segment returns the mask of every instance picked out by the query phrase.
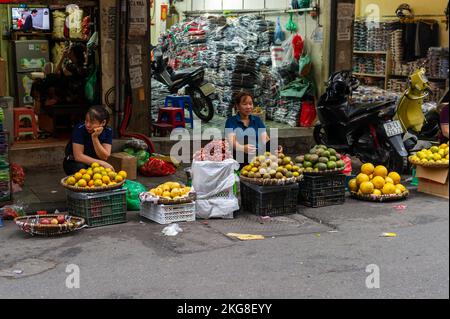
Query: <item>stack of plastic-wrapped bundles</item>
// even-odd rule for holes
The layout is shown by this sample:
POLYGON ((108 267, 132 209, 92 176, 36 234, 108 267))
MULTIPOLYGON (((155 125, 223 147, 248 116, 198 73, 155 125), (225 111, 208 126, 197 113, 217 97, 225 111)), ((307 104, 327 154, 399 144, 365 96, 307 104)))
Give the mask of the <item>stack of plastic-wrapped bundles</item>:
POLYGON ((159 110, 162 107, 164 107, 166 96, 170 95, 170 93, 167 88, 167 86, 159 82, 152 78, 151 81, 151 89, 152 87, 151 94, 151 116, 152 122, 156 122, 158 118, 159 110))

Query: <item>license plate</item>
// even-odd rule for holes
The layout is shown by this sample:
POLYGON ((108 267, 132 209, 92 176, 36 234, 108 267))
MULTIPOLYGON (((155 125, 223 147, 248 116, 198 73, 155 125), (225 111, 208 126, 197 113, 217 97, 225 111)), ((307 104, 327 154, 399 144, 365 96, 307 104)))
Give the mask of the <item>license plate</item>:
POLYGON ((398 121, 394 121, 386 123, 385 122, 384 127, 385 131, 388 137, 392 137, 398 135, 402 135, 403 133, 403 129, 400 122, 398 121))
POLYGON ((206 96, 208 96, 214 93, 215 91, 215 86, 210 83, 208 83, 199 88, 203 93, 206 96))

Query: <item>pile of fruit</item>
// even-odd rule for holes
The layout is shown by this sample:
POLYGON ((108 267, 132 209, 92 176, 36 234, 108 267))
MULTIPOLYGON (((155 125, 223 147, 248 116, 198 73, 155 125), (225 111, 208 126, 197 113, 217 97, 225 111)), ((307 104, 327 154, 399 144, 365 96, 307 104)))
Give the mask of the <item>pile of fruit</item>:
POLYGON ((191 188, 182 186, 180 183, 174 182, 167 182, 167 183, 159 185, 159 186, 150 190, 149 191, 149 192, 152 196, 169 200, 175 200, 184 199, 188 197, 189 197, 189 193, 191 192, 191 188))
POLYGON ((308 154, 296 157, 295 160, 298 166, 304 169, 304 172, 309 173, 313 172, 315 173, 335 171, 340 171, 344 170, 345 166, 345 162, 341 160, 341 156, 337 154, 336 150, 327 147, 323 145, 317 145, 311 149, 308 154))
POLYGON ((195 153, 193 157, 194 161, 208 161, 221 162, 228 159, 233 159, 229 143, 225 141, 213 141, 208 143, 205 147, 195 153))
POLYGON ((416 153, 416 155, 410 156, 410 162, 415 165, 426 166, 448 166, 449 162, 449 144, 447 143, 439 146, 434 146, 429 149, 424 149, 416 153))
POLYGON ((251 179, 278 180, 284 180, 292 178, 297 178, 301 176, 303 171, 300 166, 296 165, 291 158, 281 153, 277 155, 273 155, 268 152, 264 155, 258 156, 248 165, 244 167, 241 171, 241 176, 243 176, 251 179))
POLYGON ((101 166, 97 163, 93 163, 90 168, 86 169, 82 169, 74 175, 70 176, 65 179, 65 185, 82 188, 98 188, 102 187, 113 186, 123 181, 127 178, 127 174, 124 170, 117 173, 109 168, 105 168, 101 166))
POLYGON ((361 173, 354 179, 350 180, 349 184, 349 188, 352 193, 356 193, 360 195, 370 195, 374 197, 393 196, 399 196, 409 192, 401 183, 401 176, 396 172, 388 172, 387 168, 381 165, 376 167, 370 163, 366 163, 361 168, 361 173))
POLYGON ((75 223, 71 223, 71 222, 65 219, 67 218, 63 215, 59 215, 53 218, 44 218, 38 219, 38 224, 41 225, 68 225, 69 227, 73 227, 75 223))

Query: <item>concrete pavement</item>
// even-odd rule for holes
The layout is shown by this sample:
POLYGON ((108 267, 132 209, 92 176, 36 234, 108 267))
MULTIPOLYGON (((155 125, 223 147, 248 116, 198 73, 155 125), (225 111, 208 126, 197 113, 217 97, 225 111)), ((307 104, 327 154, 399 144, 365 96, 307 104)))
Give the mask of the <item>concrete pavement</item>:
POLYGON ((137 213, 130 213, 127 224, 84 230, 72 235, 56 238, 33 238, 21 232, 9 221, 0 231, 0 298, 398 298, 449 298, 449 201, 413 192, 409 200, 401 204, 407 205, 406 210, 395 210, 396 203, 378 204, 366 203, 348 199, 345 205, 315 209, 299 208, 300 214, 271 220, 262 225, 248 216, 241 216, 233 221, 212 220, 205 224, 200 221, 181 225, 184 231, 176 237, 165 237, 161 232, 164 226, 141 220, 137 213), (244 242, 232 239, 223 234, 229 231, 243 232, 247 230, 268 235, 265 240, 244 242), (80 289, 66 288, 67 265, 76 264, 80 270, 80 289), (380 272, 380 289, 366 288, 367 265, 376 264, 380 272), (379 237, 382 232, 394 232, 399 235, 395 238, 379 237), (22 270, 23 274, 13 274, 12 270, 22 270))

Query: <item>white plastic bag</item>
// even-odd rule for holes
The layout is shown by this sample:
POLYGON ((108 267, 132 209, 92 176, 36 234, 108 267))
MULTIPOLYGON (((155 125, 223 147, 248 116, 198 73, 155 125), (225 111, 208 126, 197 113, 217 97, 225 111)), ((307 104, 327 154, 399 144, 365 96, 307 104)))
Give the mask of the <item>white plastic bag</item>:
POLYGON ((193 187, 196 191, 197 196, 196 205, 196 216, 203 219, 216 218, 222 218, 229 219, 233 218, 233 212, 239 210, 239 206, 238 199, 231 192, 236 181, 235 170, 239 169, 239 165, 233 158, 222 162, 200 161, 194 161, 192 165, 192 183, 193 187), (215 195, 228 191, 232 194, 226 197, 218 197, 215 195))
POLYGON ((179 233, 183 231, 179 225, 177 224, 172 224, 166 227, 162 230, 162 233, 167 236, 175 236, 179 233))

